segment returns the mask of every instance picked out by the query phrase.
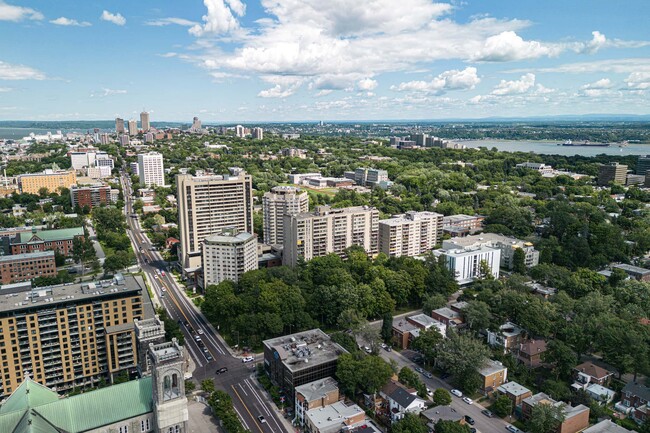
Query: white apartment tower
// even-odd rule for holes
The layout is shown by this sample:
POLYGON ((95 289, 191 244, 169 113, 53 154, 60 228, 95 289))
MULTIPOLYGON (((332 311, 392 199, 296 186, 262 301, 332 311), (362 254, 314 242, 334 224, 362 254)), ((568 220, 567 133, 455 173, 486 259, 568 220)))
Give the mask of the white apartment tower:
POLYGON ((244 138, 246 135, 246 129, 244 126, 240 125, 236 125, 235 130, 235 135, 240 138, 244 138))
POLYGON ((176 175, 179 219, 179 232, 181 243, 181 252, 180 263, 187 272, 198 269, 201 265, 201 247, 204 240, 209 236, 219 232, 225 228, 233 228, 240 232, 253 233, 253 214, 252 177, 239 169, 231 169, 231 175, 204 175, 200 176, 184 175, 176 175))
POLYGON ((263 138, 263 129, 259 127, 256 127, 252 129, 252 137, 253 139, 262 140, 263 138))
POLYGON ((283 264, 295 267, 300 257, 307 261, 315 257, 324 256, 331 253, 337 254, 343 257, 347 248, 356 245, 362 247, 370 255, 376 255, 378 251, 378 233, 379 213, 377 208, 366 206, 333 209, 328 206, 319 206, 312 212, 284 216, 283 264))
POLYGON ((273 188, 270 192, 265 193, 263 197, 263 225, 264 243, 271 245, 283 245, 283 233, 284 215, 298 214, 308 212, 309 208, 309 198, 307 192, 304 192, 297 188, 288 186, 278 186, 273 188))
POLYGON ((128 132, 130 136, 136 135, 138 134, 137 121, 133 119, 132 119, 128 121, 128 132))
POLYGON ((151 152, 138 155, 138 168, 140 180, 140 185, 145 187, 156 186, 165 186, 164 178, 163 155, 157 152, 151 152))
POLYGON ((250 233, 240 232, 231 228, 226 228, 215 234, 208 236, 203 242, 202 254, 203 274, 203 286, 215 285, 227 280, 237 282, 242 274, 249 271, 258 269, 257 250, 257 244, 256 237, 250 233))
POLYGON ((420 212, 410 211, 403 215, 398 215, 393 218, 379 221, 379 251, 391 257, 408 256, 417 256, 422 255, 432 250, 442 239, 442 225, 443 215, 432 212, 420 212))
POLYGON ((144 111, 140 113, 141 127, 144 132, 148 132, 151 128, 150 127, 150 113, 144 111))

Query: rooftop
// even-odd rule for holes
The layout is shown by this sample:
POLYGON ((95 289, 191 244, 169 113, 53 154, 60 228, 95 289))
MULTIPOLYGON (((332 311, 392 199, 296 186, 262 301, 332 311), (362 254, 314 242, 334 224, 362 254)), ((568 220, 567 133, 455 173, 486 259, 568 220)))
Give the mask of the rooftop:
POLYGON ((574 370, 580 372, 597 379, 603 379, 613 374, 607 370, 588 361, 581 364, 575 367, 574 370))
POLYGON ((502 245, 509 245, 522 248, 525 247, 532 246, 532 243, 515 238, 494 233, 483 233, 479 235, 472 235, 464 237, 458 237, 443 241, 443 248, 448 249, 469 247, 475 245, 488 245, 496 246, 497 244, 502 245))
POLYGON ((432 311, 439 315, 448 319, 457 319, 461 318, 461 316, 458 312, 451 309, 447 307, 443 307, 432 311))
POLYGON ((183 352, 184 350, 182 346, 180 346, 174 337, 171 342, 166 342, 158 344, 150 343, 149 348, 148 355, 155 359, 156 363, 159 363, 163 361, 176 359, 181 358, 184 356, 183 352))
POLYGON ((622 390, 621 393, 629 393, 634 396, 637 396, 643 399, 643 400, 650 401, 650 387, 645 386, 639 383, 632 382, 628 382, 622 390))
POLYGON ((479 219, 483 219, 484 217, 485 216, 476 215, 478 216, 473 216, 462 214, 455 214, 457 215, 453 215, 445 216, 443 219, 444 222, 452 224, 465 221, 479 219))
POLYGON ((433 212, 428 212, 407 212, 406 214, 396 215, 389 219, 380 220, 380 224, 392 226, 396 226, 420 220, 429 219, 436 219, 442 217, 442 214, 437 213, 433 212))
POLYGON ((229 244, 235 244, 244 243, 255 237, 253 234, 242 232, 237 233, 235 229, 224 229, 219 233, 213 234, 205 238, 205 243, 210 244, 218 244, 222 243, 229 244))
POLYGON ((464 249, 456 249, 440 250, 445 255, 451 257, 460 257, 468 255, 473 255, 479 253, 496 252, 500 250, 482 245, 480 247, 476 247, 472 248, 468 247, 464 249))
POLYGON ((31 289, 19 287, 14 289, 3 289, 3 293, 0 297, 0 313, 13 312, 22 310, 39 309, 66 303, 77 303, 85 300, 120 297, 125 293, 136 294, 146 292, 144 283, 141 277, 135 277, 130 275, 124 276, 118 274, 112 279, 72 284, 73 283, 31 289))
POLYGON ((484 376, 488 376, 493 374, 507 369, 501 362, 493 360, 489 360, 486 366, 480 369, 479 370, 479 374, 483 375, 484 376))
POLYGON ((12 255, 0 256, 0 262, 10 262, 18 260, 24 260, 37 259, 49 257, 54 257, 54 251, 50 250, 51 251, 39 251, 31 253, 26 253, 16 254, 12 255))
POLYGON ((381 391, 392 400, 400 406, 405 409, 409 407, 413 402, 419 399, 414 389, 409 390, 405 386, 398 382, 392 380, 382 388, 381 391))
POLYGON ((438 321, 425 314, 416 314, 418 315, 409 316, 408 319, 422 326, 422 327, 427 329, 439 323, 438 321))
POLYGON ((49 230, 34 230, 27 232, 20 232, 14 243, 23 243, 38 242, 42 241, 46 242, 70 239, 76 236, 84 236, 84 231, 83 227, 72 228, 49 230))
POLYGON ((331 215, 341 215, 365 212, 372 211, 377 211, 375 207, 367 206, 357 206, 342 208, 332 208, 326 205, 322 205, 316 207, 313 211, 300 213, 295 215, 295 218, 300 219, 305 219, 315 217, 321 217, 331 215))
POLYGON ((499 392, 504 393, 510 394, 516 396, 520 396, 532 391, 527 388, 521 385, 516 382, 508 382, 499 386, 497 389, 499 392))
POLYGON ((353 403, 346 404, 342 400, 329 405, 316 409, 307 411, 305 415, 308 420, 322 432, 338 432, 343 427, 345 422, 350 418, 365 412, 359 406, 353 403))
POLYGON ((650 269, 643 268, 627 264, 617 264, 619 265, 614 265, 613 268, 616 268, 621 269, 628 273, 643 275, 645 275, 650 274, 650 269))
POLYGON ((324 397, 329 393, 338 389, 338 384, 336 380, 330 377, 318 380, 296 387, 295 390, 296 394, 301 394, 305 399, 308 402, 319 400, 324 397))
POLYGON ((450 406, 441 406, 443 405, 433 407, 422 412, 421 415, 434 424, 439 420, 452 421, 456 422, 462 420, 463 416, 450 406))
POLYGON ((407 332, 412 331, 416 329, 418 329, 415 325, 409 322, 404 319, 393 319, 393 328, 395 328, 401 332, 407 332))
POLYGON ((529 339, 521 343, 520 348, 520 352, 521 352, 527 355, 531 355, 545 352, 547 349, 547 344, 545 340, 539 339, 529 339))
POLYGON ((338 344, 331 341, 330 337, 326 333, 319 329, 311 330, 289 335, 266 340, 263 342, 264 346, 276 351, 278 355, 286 367, 292 371, 298 371, 316 364, 316 365, 336 360, 341 354, 348 353, 343 347, 338 344))
POLYGON ((606 419, 584 430, 583 433, 630 433, 630 431, 608 419, 606 419))

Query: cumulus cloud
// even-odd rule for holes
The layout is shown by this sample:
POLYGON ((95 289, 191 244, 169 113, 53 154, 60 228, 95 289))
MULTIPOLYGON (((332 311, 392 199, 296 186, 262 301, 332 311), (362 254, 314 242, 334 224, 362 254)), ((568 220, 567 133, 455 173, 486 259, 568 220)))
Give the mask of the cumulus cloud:
MULTIPOLYGON (((568 63, 552 67, 534 69, 538 72, 555 73, 568 73, 575 74, 608 72, 615 73, 631 73, 636 71, 645 72, 650 72, 650 58, 624 58, 622 59, 615 59, 601 60, 589 62, 580 62, 568 63)), ((508 73, 520 73, 530 71, 530 67, 526 69, 513 69, 504 71, 508 73)))
POLYGON ((199 24, 197 22, 181 18, 171 17, 162 18, 145 22, 145 25, 152 26, 159 26, 157 27, 172 25, 176 25, 189 27, 194 26, 199 24))
POLYGON ((264 98, 285 98, 292 95, 302 86, 304 79, 300 77, 280 76, 266 76, 261 78, 268 83, 273 84, 273 87, 259 92, 257 96, 264 98))
POLYGON ((610 79, 608 78, 605 78, 598 80, 595 82, 587 84, 582 86, 581 89, 585 90, 590 89, 607 89, 613 87, 613 85, 610 79))
POLYGON ((591 54, 596 52, 602 48, 607 44, 607 40, 606 36, 598 31, 593 31, 592 34, 593 38, 590 42, 586 43, 582 51, 591 54))
POLYGON ((118 89, 102 88, 101 91, 93 92, 90 95, 90 97, 107 97, 116 95, 127 94, 127 90, 122 89, 118 89))
POLYGON ((11 64, 0 61, 0 80, 43 80, 47 78, 44 73, 28 66, 11 64))
POLYGON ((643 90, 650 89, 650 72, 632 72, 625 80, 626 83, 629 89, 643 90))
POLYGON ((563 49, 556 45, 546 44, 536 41, 526 41, 513 31, 505 31, 496 35, 486 38, 483 48, 474 54, 473 60, 478 61, 486 61, 499 62, 532 59, 547 56, 554 56, 559 54, 563 49))
POLYGON ((57 25, 64 26, 72 26, 87 27, 91 26, 91 23, 86 21, 79 22, 79 21, 65 17, 60 17, 58 18, 50 21, 50 23, 57 25))
POLYGON ((442 73, 430 81, 415 81, 403 82, 396 86, 391 86, 391 90, 404 91, 409 91, 438 94, 441 94, 449 90, 459 90, 472 89, 481 81, 477 74, 477 69, 474 67, 468 67, 463 70, 450 70, 442 73))
POLYGON ((114 14, 106 10, 103 10, 102 14, 100 17, 101 20, 113 23, 114 24, 119 26, 123 26, 126 24, 126 20, 120 13, 116 13, 114 14))
POLYGON ((207 9, 207 14, 202 17, 203 24, 195 24, 188 31, 193 35, 199 37, 209 35, 217 35, 232 32, 240 28, 239 22, 236 16, 242 17, 245 13, 245 5, 239 0, 204 0, 204 4, 207 9))
POLYGON ((369 91, 373 90, 378 86, 378 82, 376 80, 368 78, 364 78, 366 79, 359 80, 357 84, 358 90, 369 91))
POLYGON ((500 96, 524 93, 534 87, 536 78, 534 73, 528 73, 523 76, 518 80, 510 80, 512 81, 501 80, 499 84, 495 87, 491 93, 493 95, 500 96))
POLYGON ((44 18, 43 14, 40 12, 31 8, 12 5, 8 4, 1 0, 0 1, 0 21, 10 21, 17 22, 21 21, 25 19, 34 20, 43 20, 44 18))

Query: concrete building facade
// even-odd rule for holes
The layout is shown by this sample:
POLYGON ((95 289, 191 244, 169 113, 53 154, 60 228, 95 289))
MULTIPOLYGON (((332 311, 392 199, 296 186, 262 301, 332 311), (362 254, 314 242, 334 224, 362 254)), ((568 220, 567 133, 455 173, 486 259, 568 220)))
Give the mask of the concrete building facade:
POLYGON ((140 183, 140 185, 148 188, 151 186, 165 186, 164 177, 164 167, 162 154, 155 152, 150 152, 145 154, 138 154, 138 168, 140 183))
POLYGON ((150 113, 144 111, 140 113, 140 115, 141 127, 143 131, 143 132, 147 132, 151 129, 150 122, 150 113))
POLYGON ((53 192, 58 193, 58 187, 69 188, 77 183, 76 174, 74 170, 61 170, 55 171, 51 169, 46 169, 43 173, 23 174, 18 177, 21 193, 38 194, 41 188, 46 188, 49 194, 53 192))
POLYGON ((628 166, 626 165, 619 164, 616 162, 608 164, 604 164, 600 166, 597 181, 598 186, 608 186, 612 182, 622 185, 626 184, 626 177, 628 166))
POLYGON ((453 274, 458 284, 463 285, 471 283, 474 279, 483 277, 481 270, 481 264, 485 263, 491 274, 495 279, 499 277, 500 250, 498 249, 482 246, 477 248, 471 248, 448 250, 437 250, 436 253, 444 256, 447 267, 453 274))
POLYGON ((309 212, 309 198, 308 194, 295 187, 285 186, 278 186, 271 189, 271 191, 264 194, 262 203, 263 207, 263 227, 264 243, 271 245, 282 245, 284 238, 284 216, 309 212))
POLYGON ((389 219, 379 221, 379 251, 391 257, 410 256, 418 256, 426 253, 432 250, 442 239, 442 225, 443 215, 432 212, 419 212, 411 211, 403 215, 399 215, 389 219))
POLYGON ((211 235, 204 239, 202 250, 203 280, 203 286, 215 285, 227 280, 237 282, 242 274, 249 271, 258 269, 257 250, 257 241, 254 235, 244 232, 239 232, 235 229, 223 229, 219 232, 211 235))
POLYGON ((510 270, 513 268, 515 251, 519 249, 524 252, 524 262, 525 266, 530 268, 539 264, 539 251, 536 250, 531 242, 520 240, 516 238, 493 233, 481 233, 483 234, 450 239, 443 241, 442 248, 448 250, 459 248, 469 248, 485 246, 498 249, 500 250, 500 266, 510 270))

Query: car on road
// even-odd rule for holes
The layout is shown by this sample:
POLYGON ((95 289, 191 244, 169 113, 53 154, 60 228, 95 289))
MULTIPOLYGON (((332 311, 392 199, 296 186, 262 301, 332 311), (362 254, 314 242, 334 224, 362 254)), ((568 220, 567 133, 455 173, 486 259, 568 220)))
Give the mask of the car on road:
POLYGON ((203 329, 199 328, 197 331, 199 335, 203 335, 204 333, 203 329))
POLYGON ((493 413, 489 410, 487 409, 485 409, 481 411, 481 413, 490 418, 494 417, 493 416, 493 413))
POLYGON ((463 394, 460 390, 456 389, 453 389, 449 392, 454 395, 458 397, 462 397, 463 395, 463 394))
POLYGON ((222 367, 218 369, 217 369, 215 374, 219 375, 220 374, 225 373, 229 370, 228 369, 227 367, 222 367))
POLYGON ((473 400, 471 398, 467 397, 463 397, 462 400, 467 404, 471 404, 469 405, 473 404, 473 400))
POLYGON ((419 373, 423 373, 425 371, 420 367, 415 367, 415 371, 419 373))
POLYGON ((207 347, 203 346, 202 349, 203 352, 205 353, 209 353, 209 349, 207 347))
POLYGON ((260 415, 257 417, 258 419, 261 423, 265 423, 266 421, 264 417, 265 416, 260 415))
POLYGON ((470 416, 469 415, 465 415, 465 420, 468 424, 473 425, 475 424, 475 420, 470 416))
POLYGON ((476 433, 477 431, 477 429, 473 427, 470 427, 469 429, 470 433, 476 433))
POLYGON ((512 425, 508 424, 506 427, 507 430, 512 433, 522 433, 522 431, 516 427, 512 425))
POLYGON ((430 379, 433 378, 433 374, 429 372, 426 372, 426 371, 422 374, 426 377, 430 379))
POLYGON ((198 342, 199 341, 201 341, 201 337, 199 335, 195 335, 194 338, 194 340, 198 342))
POLYGON ((210 362, 214 360, 212 359, 214 359, 210 353, 206 353, 205 356, 207 361, 210 362))
POLYGON ((387 344, 385 348, 384 348, 387 352, 391 352, 392 351, 392 347, 388 345, 387 344))
POLYGON ((161 271, 161 275, 164 277, 165 276, 165 272, 163 271, 161 271))
POLYGON ((433 391, 429 388, 427 386, 426 391, 427 395, 429 396, 433 396, 433 391))
POLYGON ((254 357, 252 356, 245 356, 247 357, 243 357, 242 360, 243 363, 253 362, 254 361, 254 357))
POLYGON ((449 373, 443 373, 440 375, 440 379, 443 380, 444 380, 451 376, 450 375, 449 373))

